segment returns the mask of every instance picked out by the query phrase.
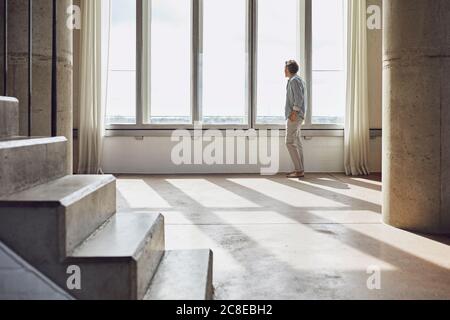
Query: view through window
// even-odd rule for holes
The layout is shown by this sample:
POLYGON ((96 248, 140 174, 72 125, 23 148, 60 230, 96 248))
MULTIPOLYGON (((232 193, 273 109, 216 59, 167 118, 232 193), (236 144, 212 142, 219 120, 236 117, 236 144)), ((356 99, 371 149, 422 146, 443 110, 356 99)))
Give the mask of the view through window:
POLYGON ((307 84, 310 100, 306 125, 343 125, 345 118, 346 86, 346 9, 345 0, 143 0, 112 0, 109 52, 107 103, 107 124, 146 125, 150 128, 161 125, 172 126, 192 126, 196 120, 208 125, 249 127, 285 125, 284 110, 287 80, 284 75, 284 63, 291 58, 301 62, 302 75, 312 74, 307 84), (309 28, 305 27, 303 4, 310 1, 312 10, 309 28), (138 39, 137 21, 143 21, 142 39, 138 39), (142 59, 137 59, 136 49, 141 43, 142 59), (302 56, 302 52, 311 52, 311 62, 302 56), (138 74, 143 74, 142 81, 135 81, 138 74), (304 30, 311 30, 311 37, 307 37, 304 30), (137 4, 142 2, 144 10, 140 10, 137 4), (137 92, 141 93, 141 99, 137 99, 137 92))
POLYGON ((151 96, 148 106, 150 123, 161 124, 188 124, 192 122, 191 109, 191 15, 191 0, 152 0, 150 9, 151 19, 150 29, 150 55, 151 66, 149 69, 143 68, 144 72, 149 72, 151 80, 150 84, 151 96))
MULTIPOLYGON (((111 0, 111 24, 109 29, 109 52, 107 100, 106 117, 107 124, 136 124, 136 19, 136 2, 128 0, 111 0)), ((108 36, 108 32, 106 29, 105 36, 108 36)))
POLYGON ((313 124, 342 124, 345 122, 346 98, 346 70, 345 15, 346 10, 345 5, 345 0, 313 0, 312 3, 312 111, 312 120, 313 124))
POLYGON ((247 39, 247 2, 240 0, 203 0, 202 57, 202 104, 202 119, 205 124, 231 124, 244 125, 248 123, 247 102, 247 53, 246 49, 247 39))
POLYGON ((284 73, 285 62, 293 59, 298 61, 299 55, 300 32, 298 27, 299 11, 299 0, 258 0, 258 28, 257 43, 258 48, 257 61, 258 66, 257 71, 257 123, 262 124, 282 124, 286 122, 285 118, 284 109, 286 98, 286 92, 287 80, 284 73))

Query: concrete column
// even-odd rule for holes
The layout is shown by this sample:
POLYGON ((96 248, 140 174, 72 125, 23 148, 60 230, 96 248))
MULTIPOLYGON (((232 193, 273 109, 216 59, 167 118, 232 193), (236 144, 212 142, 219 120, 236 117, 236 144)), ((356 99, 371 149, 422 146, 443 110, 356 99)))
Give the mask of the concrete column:
MULTIPOLYGON (((52 0, 33 0, 33 74, 32 81, 33 85, 32 104, 32 136, 49 136, 51 132, 51 79, 52 45, 52 0)), ((28 61, 27 57, 28 49, 27 36, 28 18, 28 0, 9 1, 9 60, 8 95, 18 97, 20 104, 20 135, 27 135, 28 111, 28 84, 28 61)), ((57 76, 58 84, 58 135, 66 137, 68 141, 67 154, 69 173, 72 173, 73 102, 73 52, 72 31, 65 26, 67 17, 66 10, 73 0, 57 0, 57 42, 58 72, 57 76)))
POLYGON ((413 231, 429 233, 450 233, 450 0, 385 0, 383 4, 384 20, 384 101, 383 132, 384 138, 383 181, 384 195, 383 218, 386 223, 396 227, 413 231))

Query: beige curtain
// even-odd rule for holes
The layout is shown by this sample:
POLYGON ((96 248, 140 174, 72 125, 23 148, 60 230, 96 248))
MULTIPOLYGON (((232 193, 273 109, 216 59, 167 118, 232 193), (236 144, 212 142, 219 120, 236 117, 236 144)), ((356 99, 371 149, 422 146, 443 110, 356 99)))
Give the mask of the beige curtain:
POLYGON ((106 100, 109 41, 110 0, 81 0, 82 18, 80 57, 80 114, 79 137, 79 158, 78 173, 83 174, 97 174, 102 172, 101 167, 103 146, 104 130, 104 120, 106 100))
POLYGON ((369 149, 370 135, 369 118, 368 95, 367 54, 367 13, 366 0, 349 0, 348 5, 348 32, 347 45, 348 49, 347 102, 345 136, 345 165, 346 175, 369 175, 369 149))

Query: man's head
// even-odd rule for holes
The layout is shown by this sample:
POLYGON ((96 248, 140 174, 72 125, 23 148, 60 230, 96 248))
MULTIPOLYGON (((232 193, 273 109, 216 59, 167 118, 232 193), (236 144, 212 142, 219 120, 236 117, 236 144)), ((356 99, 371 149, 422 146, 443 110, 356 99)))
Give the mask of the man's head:
POLYGON ((290 60, 286 62, 285 67, 285 73, 286 77, 290 78, 298 73, 300 68, 299 67, 298 63, 294 60, 290 60))

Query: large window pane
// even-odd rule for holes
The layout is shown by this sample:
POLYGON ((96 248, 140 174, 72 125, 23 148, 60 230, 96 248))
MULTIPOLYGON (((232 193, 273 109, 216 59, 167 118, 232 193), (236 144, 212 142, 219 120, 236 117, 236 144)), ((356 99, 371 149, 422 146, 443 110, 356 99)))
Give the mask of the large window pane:
POLYGON ((202 91, 202 107, 203 122, 207 124, 237 124, 242 125, 248 123, 247 100, 247 61, 246 42, 247 2, 243 0, 203 0, 203 35, 202 68, 203 72, 202 91))
POLYGON ((161 124, 184 124, 192 122, 191 111, 191 0, 149 0, 151 4, 151 34, 150 38, 151 48, 150 53, 151 66, 149 72, 151 72, 151 79, 150 86, 151 90, 150 105, 150 123, 161 124))
POLYGON ((258 63, 257 100, 257 122, 260 124, 281 124, 285 123, 284 109, 286 98, 286 90, 287 80, 284 74, 285 61, 292 59, 298 60, 300 36, 298 24, 299 14, 299 0, 258 0, 258 48, 257 59, 258 63))
POLYGON ((313 90, 312 99, 313 110, 312 119, 314 124, 343 124, 345 120, 346 80, 345 59, 346 55, 345 42, 345 0, 313 0, 312 5, 312 48, 313 52, 312 61, 313 90))
POLYGON ((110 40, 108 75, 107 102, 107 124, 134 124, 136 121, 136 23, 136 2, 128 0, 111 0, 111 17, 110 40))

